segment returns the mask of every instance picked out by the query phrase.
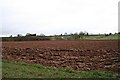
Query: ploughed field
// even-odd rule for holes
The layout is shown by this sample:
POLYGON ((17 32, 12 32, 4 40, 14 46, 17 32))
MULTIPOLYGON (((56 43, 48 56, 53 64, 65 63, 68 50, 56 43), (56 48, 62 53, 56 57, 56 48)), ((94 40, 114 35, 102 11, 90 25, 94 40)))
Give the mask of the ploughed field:
POLYGON ((120 54, 118 46, 118 41, 116 40, 112 41, 108 40, 96 40, 98 41, 92 40, 93 41, 87 40, 79 41, 35 41, 17 42, 3 42, 2 45, 2 58, 4 59, 11 60, 22 61, 30 63, 42 64, 46 66, 60 67, 64 67, 71 68, 77 70, 103 70, 119 72, 120 68, 120 60, 119 58, 120 54))

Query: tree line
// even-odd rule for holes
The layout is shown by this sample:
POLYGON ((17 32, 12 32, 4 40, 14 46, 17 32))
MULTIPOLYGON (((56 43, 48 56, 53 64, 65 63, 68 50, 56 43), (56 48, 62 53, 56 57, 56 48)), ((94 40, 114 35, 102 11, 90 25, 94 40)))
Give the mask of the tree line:
POLYGON ((69 33, 71 34, 66 33, 57 35, 47 36, 44 34, 40 34, 40 35, 28 33, 24 36, 23 36, 20 34, 19 34, 16 36, 12 36, 12 35, 9 37, 2 37, 2 41, 33 41, 46 40, 75 40, 79 39, 77 40, 82 39, 86 36, 101 36, 99 35, 105 36, 116 35, 120 34, 120 32, 112 34, 113 33, 105 34, 92 34, 92 35, 87 32, 82 32, 82 31, 78 33, 77 32, 75 33, 69 33))

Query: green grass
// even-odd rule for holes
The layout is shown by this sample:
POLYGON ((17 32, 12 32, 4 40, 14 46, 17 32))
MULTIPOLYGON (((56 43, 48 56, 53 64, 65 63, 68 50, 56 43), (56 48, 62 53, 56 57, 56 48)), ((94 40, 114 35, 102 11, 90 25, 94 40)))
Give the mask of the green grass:
POLYGON ((120 35, 111 35, 107 36, 102 35, 98 36, 84 36, 83 39, 88 40, 118 40, 119 39, 120 41, 120 35))
MULTIPOLYGON (((81 38, 80 36, 80 40, 120 40, 120 35, 111 35, 107 36, 103 35, 87 35, 89 36, 84 36, 81 38)), ((63 37, 59 36, 56 38, 54 35, 52 38, 51 36, 51 40, 56 40, 58 38, 58 41, 60 37, 61 38, 65 40, 73 40, 75 39, 71 36, 72 37, 68 36, 61 36, 63 37)), ((78 40, 78 39, 77 38, 77 40, 78 40)))
POLYGON ((2 60, 0 58, 0 80, 2 76, 2 60))
POLYGON ((45 66, 38 64, 29 64, 24 62, 20 62, 14 61, 3 60, 2 63, 2 77, 5 78, 114 78, 118 77, 118 74, 110 71, 109 72, 96 70, 92 71, 77 71, 70 69, 66 68, 62 68, 46 67, 45 66))

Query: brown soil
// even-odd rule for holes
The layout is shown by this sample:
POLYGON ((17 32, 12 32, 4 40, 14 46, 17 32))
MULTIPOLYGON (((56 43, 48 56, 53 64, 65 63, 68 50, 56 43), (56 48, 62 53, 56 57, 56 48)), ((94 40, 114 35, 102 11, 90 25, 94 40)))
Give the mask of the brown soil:
POLYGON ((46 66, 63 67, 71 68, 77 70, 105 70, 119 72, 120 68, 120 61, 119 57, 120 55, 118 45, 118 41, 112 41, 108 40, 110 41, 36 41, 18 42, 3 42, 2 45, 2 58, 5 59, 11 60, 22 61, 39 64, 42 64, 46 66))

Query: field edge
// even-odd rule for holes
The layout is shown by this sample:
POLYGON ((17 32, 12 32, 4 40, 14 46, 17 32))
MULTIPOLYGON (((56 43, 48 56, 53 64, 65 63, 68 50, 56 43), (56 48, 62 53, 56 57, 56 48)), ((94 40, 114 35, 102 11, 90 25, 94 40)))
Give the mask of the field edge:
POLYGON ((120 76, 120 74, 110 71, 102 71, 98 70, 86 71, 76 71, 71 69, 65 68, 60 68, 50 67, 44 66, 40 64, 37 64, 27 63, 19 61, 9 61, 4 59, 3 61, 2 59, 2 77, 5 78, 119 78, 120 76))

